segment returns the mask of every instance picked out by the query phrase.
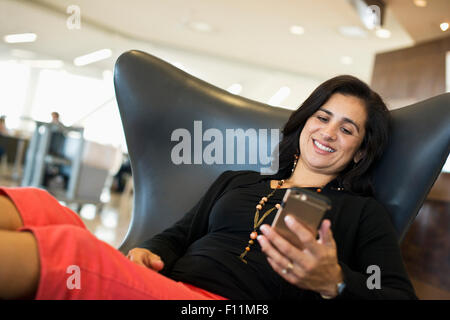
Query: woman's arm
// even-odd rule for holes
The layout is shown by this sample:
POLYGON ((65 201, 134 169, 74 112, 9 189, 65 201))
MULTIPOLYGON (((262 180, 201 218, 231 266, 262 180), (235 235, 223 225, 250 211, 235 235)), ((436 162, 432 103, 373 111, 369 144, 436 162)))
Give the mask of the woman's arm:
POLYGON ((324 220, 319 230, 319 240, 316 240, 310 230, 292 216, 288 215, 285 219, 286 224, 298 237, 302 244, 302 248, 296 247, 280 235, 272 228, 268 225, 264 225, 260 228, 263 233, 258 239, 263 252, 267 255, 268 261, 272 268, 284 279, 289 283, 299 288, 316 292, 325 297, 334 297, 338 295, 338 289, 337 284, 343 282, 343 273, 338 261, 336 245, 330 228, 331 224, 329 220, 324 220))
POLYGON ((164 264, 163 274, 169 272, 176 260, 183 255, 189 246, 191 244, 202 236, 207 232, 209 215, 210 210, 215 201, 220 195, 233 175, 233 171, 225 171, 218 177, 205 194, 192 209, 187 212, 182 218, 171 227, 158 234, 142 243, 137 247, 147 249, 160 257, 164 264))
POLYGON ((417 299, 404 267, 395 231, 384 208, 372 199, 361 214, 358 229, 353 245, 345 250, 353 250, 352 267, 338 260, 335 240, 331 232, 329 223, 325 219, 319 231, 320 238, 317 242, 310 231, 294 220, 286 223, 293 232, 297 235, 304 245, 303 249, 296 248, 276 233, 273 229, 266 225, 261 227, 264 236, 258 237, 263 251, 265 252, 273 269, 288 282, 302 289, 314 291, 319 295, 351 299, 417 299), (337 284, 342 282, 346 284, 342 293, 338 296, 337 284))
POLYGON ((354 266, 351 267, 340 261, 346 285, 346 287, 341 298, 371 299, 417 299, 416 295, 407 273, 403 262, 396 232, 385 209, 376 200, 371 200, 362 214, 360 218, 358 231, 356 237, 354 266))
POLYGON ((200 208, 201 208, 204 201, 204 196, 202 199, 175 224, 162 232, 145 241, 137 247, 146 249, 159 256, 160 256, 164 264, 164 269, 160 272, 166 273, 170 270, 177 259, 182 256, 190 244, 205 233, 203 225, 206 219, 201 216, 200 208), (191 226, 195 226, 197 232, 193 232, 191 226))

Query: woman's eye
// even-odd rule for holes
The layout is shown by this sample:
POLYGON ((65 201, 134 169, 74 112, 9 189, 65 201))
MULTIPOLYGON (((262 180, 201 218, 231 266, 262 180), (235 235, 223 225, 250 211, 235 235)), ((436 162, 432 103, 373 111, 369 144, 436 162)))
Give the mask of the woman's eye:
POLYGON ((342 130, 342 132, 349 135, 353 133, 349 130, 345 128, 340 129, 342 130))
POLYGON ((317 116, 318 119, 323 122, 327 122, 329 120, 325 117, 319 116, 317 116))

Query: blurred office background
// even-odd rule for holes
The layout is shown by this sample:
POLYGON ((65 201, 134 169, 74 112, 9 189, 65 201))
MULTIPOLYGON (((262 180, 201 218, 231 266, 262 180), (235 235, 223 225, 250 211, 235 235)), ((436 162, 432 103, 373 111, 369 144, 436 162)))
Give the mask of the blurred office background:
MULTIPOLYGON (((318 84, 336 75, 351 74, 367 82, 384 98, 391 110, 450 91, 450 0, 245 0, 0 0, 0 114, 5 124, 0 134, 0 185, 12 186, 31 185, 46 188, 62 202, 80 214, 89 229, 101 239, 118 248, 126 233, 132 213, 133 187, 126 146, 112 81, 114 64, 119 54, 131 49, 138 49, 154 55, 197 77, 235 94, 283 108, 296 109, 318 84), (58 112, 60 123, 52 122, 51 112, 58 112)), ((402 244, 402 254, 420 299, 450 299, 450 236, 450 162, 448 161, 402 244)))

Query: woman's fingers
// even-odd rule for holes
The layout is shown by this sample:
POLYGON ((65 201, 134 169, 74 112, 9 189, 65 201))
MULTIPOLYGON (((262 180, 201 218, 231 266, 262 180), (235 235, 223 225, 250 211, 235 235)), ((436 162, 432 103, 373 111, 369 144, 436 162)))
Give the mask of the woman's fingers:
POLYGON ((305 289, 314 290, 318 292, 330 284, 330 279, 334 282, 336 278, 335 266, 338 266, 337 261, 336 245, 330 229, 331 224, 329 220, 324 220, 319 231, 320 238, 318 242, 311 231, 294 219, 287 219, 286 222, 291 231, 295 233, 302 242, 302 249, 297 248, 277 233, 274 229, 267 225, 263 225, 260 229, 263 235, 257 236, 262 250, 267 256, 268 261, 272 268, 283 278, 290 283, 305 289))
POLYGON ((326 246, 335 247, 335 243, 331 228, 331 224, 330 220, 327 219, 323 221, 319 230, 320 240, 319 238, 319 243, 326 245, 326 246))
POLYGON ((273 246, 271 242, 267 237, 261 235, 256 239, 258 240, 262 250, 266 255, 269 258, 273 260, 276 264, 286 266, 291 262, 276 249, 273 246))
POLYGON ((258 239, 260 243, 261 247, 265 254, 273 259, 279 266, 284 266, 282 269, 286 268, 289 263, 294 263, 302 267, 309 266, 311 258, 307 253, 302 251, 294 246, 288 241, 279 235, 274 229, 267 225, 263 225, 260 229, 266 238, 262 237, 258 239))
POLYGON ((149 263, 152 269, 156 270, 154 271, 159 271, 163 269, 164 265, 164 264, 160 257, 159 256, 152 253, 149 259, 150 259, 149 263))
POLYGON ((317 241, 315 237, 311 231, 291 215, 287 215, 285 218, 285 222, 289 229, 296 234, 296 235, 302 243, 305 249, 308 249, 311 253, 315 253, 319 250, 317 241))
POLYGON ((130 250, 128 254, 127 253, 127 258, 131 261, 139 265, 158 271, 162 270, 164 266, 163 262, 159 256, 146 249, 140 248, 135 248, 131 250, 130 250))
POLYGON ((287 281, 292 284, 298 283, 299 279, 304 276, 304 270, 300 267, 294 262, 284 257, 272 246, 270 242, 266 237, 261 235, 257 238, 261 246, 267 257, 268 262, 274 271, 287 281))
POLYGON ((143 257, 144 256, 140 253, 130 251, 127 256, 128 259, 134 263, 135 263, 142 266, 147 267, 148 267, 144 262, 143 257))
POLYGON ((267 225, 264 225, 259 228, 262 232, 279 251, 288 256, 291 257, 301 253, 300 249, 295 247, 288 241, 277 233, 274 229, 267 225))
POLYGON ((275 271, 282 277, 287 281, 293 284, 295 284, 297 280, 297 276, 296 274, 297 270, 287 268, 287 266, 285 266, 281 265, 271 258, 269 256, 267 259, 269 263, 273 269, 275 271))

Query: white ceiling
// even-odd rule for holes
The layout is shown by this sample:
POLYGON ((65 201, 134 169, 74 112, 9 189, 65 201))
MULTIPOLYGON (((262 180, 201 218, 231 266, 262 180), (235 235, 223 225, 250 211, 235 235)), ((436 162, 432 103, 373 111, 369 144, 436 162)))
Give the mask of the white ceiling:
POLYGON ((442 19, 449 21, 450 0, 429 0, 427 8, 419 8, 413 5, 411 0, 387 0, 388 6, 384 27, 390 30, 393 35, 388 39, 381 39, 368 29, 366 38, 347 38, 338 32, 340 26, 357 26, 364 28, 355 10, 347 0, 158 0, 0 0, 0 37, 12 33, 33 32, 38 35, 37 41, 33 43, 0 46, 0 53, 7 55, 12 48, 36 52, 49 57, 62 59, 70 63, 77 56, 104 48, 111 48, 114 53, 111 58, 95 65, 99 69, 112 68, 116 59, 122 52, 139 47, 151 53, 153 47, 166 47, 201 55, 218 57, 227 60, 270 69, 288 72, 318 79, 325 79, 337 74, 350 73, 370 82, 375 54, 413 45, 416 40, 423 41, 447 35, 440 31, 438 22, 442 19), (81 10, 81 30, 69 30, 65 24, 69 16, 66 12, 68 5, 78 5, 81 10), (188 27, 189 22, 204 22, 212 25, 212 32, 197 32, 188 27), (303 35, 297 36, 288 32, 291 25, 301 25, 306 30, 303 35), (349 65, 340 63, 341 56, 350 56, 354 62, 349 65), (409 14, 415 17, 413 21, 407 18, 409 14))

